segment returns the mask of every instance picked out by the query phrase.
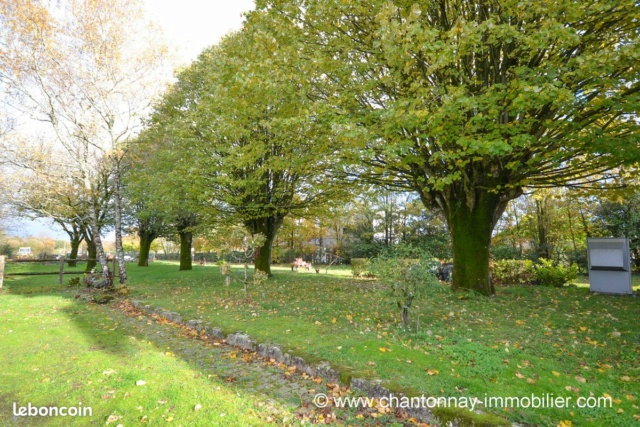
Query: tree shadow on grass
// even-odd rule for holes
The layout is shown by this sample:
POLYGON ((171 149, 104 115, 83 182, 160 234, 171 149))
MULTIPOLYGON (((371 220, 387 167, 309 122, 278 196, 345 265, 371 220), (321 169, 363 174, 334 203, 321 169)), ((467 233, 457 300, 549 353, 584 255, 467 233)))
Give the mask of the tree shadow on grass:
MULTIPOLYGON (((257 397, 272 400, 285 407, 298 408, 304 399, 310 403, 312 396, 303 399, 302 395, 317 386, 311 379, 296 378, 292 381, 288 379, 283 368, 267 363, 253 353, 245 352, 222 343, 205 342, 194 337, 192 332, 172 324, 157 321, 146 315, 128 315, 112 304, 106 305, 87 304, 75 301, 63 310, 74 323, 75 327, 91 341, 91 350, 115 354, 121 357, 134 357, 140 350, 141 343, 164 357, 178 358, 200 375, 224 382, 225 386, 233 389, 242 394, 248 393, 257 397)), ((165 378, 169 382, 175 379, 165 378)))

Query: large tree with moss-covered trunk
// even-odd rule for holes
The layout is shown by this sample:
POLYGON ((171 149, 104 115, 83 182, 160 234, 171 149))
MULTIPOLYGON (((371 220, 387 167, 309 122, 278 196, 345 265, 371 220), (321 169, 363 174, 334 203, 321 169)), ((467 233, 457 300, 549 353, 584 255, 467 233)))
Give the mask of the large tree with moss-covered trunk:
POLYGON ((367 167, 362 176, 374 182, 416 190, 426 207, 442 210, 452 236, 454 261, 453 286, 490 294, 494 292, 489 275, 489 246, 493 228, 511 199, 519 196, 525 187, 561 186, 578 182, 592 184, 622 164, 633 164, 638 158, 639 129, 637 119, 640 86, 638 41, 640 22, 640 9, 635 0, 581 2, 573 0, 546 2, 527 0, 484 1, 476 0, 452 0, 343 2, 338 0, 258 0, 257 9, 248 20, 270 26, 271 35, 282 44, 295 43, 301 46, 297 54, 305 74, 328 104, 336 107, 333 119, 347 147, 353 147, 351 157, 367 167))
POLYGON ((180 170, 184 181, 188 182, 188 192, 196 198, 203 225, 243 224, 252 235, 261 234, 267 238, 255 255, 255 268, 271 275, 271 250, 274 239, 285 217, 290 214, 312 215, 314 208, 324 207, 337 197, 343 188, 332 173, 338 148, 335 141, 311 112, 313 101, 306 92, 306 83, 291 61, 293 48, 289 51, 279 48, 271 36, 256 25, 229 36, 217 45, 205 50, 193 64, 178 75, 178 80, 158 106, 149 131, 169 141, 158 155, 173 159, 164 163, 174 170, 180 170))

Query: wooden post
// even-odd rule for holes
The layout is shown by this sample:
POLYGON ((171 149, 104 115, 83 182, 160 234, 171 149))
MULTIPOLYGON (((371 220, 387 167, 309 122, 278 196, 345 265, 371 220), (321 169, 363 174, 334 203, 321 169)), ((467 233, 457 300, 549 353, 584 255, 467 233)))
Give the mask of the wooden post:
POLYGON ((5 256, 3 255, 1 256, 0 257, 0 289, 2 289, 3 285, 4 272, 5 266, 5 256))
POLYGON ((63 283, 64 266, 65 262, 65 257, 63 256, 62 255, 60 259, 59 270, 59 274, 58 283, 61 284, 63 283))

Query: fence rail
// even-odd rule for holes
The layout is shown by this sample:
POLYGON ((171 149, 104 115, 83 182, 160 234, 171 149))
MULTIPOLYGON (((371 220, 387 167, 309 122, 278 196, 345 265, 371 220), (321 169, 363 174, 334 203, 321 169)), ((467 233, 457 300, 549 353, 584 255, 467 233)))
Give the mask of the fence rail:
MULTIPOLYGON (((6 256, 0 256, 0 289, 2 289, 4 277, 17 276, 29 276, 52 275, 58 275, 58 284, 63 284, 63 276, 66 274, 83 274, 83 271, 64 271, 65 263, 73 262, 75 263, 93 261, 100 261, 97 259, 91 259, 87 258, 79 259, 70 259, 66 258, 54 259, 56 258, 48 259, 24 259, 6 260, 6 256), (54 272, 18 272, 5 274, 5 265, 14 263, 16 264, 25 263, 57 263, 59 267, 58 271, 54 272)), ((114 276, 115 278, 116 264, 116 260, 114 256, 113 261, 113 268, 114 276)))

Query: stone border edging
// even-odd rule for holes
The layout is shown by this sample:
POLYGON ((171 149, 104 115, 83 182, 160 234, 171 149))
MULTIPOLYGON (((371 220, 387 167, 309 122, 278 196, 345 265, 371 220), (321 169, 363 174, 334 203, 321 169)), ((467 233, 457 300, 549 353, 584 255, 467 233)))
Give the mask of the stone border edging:
MULTIPOLYGON (((239 332, 225 335, 222 329, 212 326, 201 320, 184 320, 181 314, 144 304, 138 300, 130 300, 131 304, 137 309, 151 314, 155 314, 169 321, 180 324, 199 333, 203 332, 215 340, 224 340, 228 344, 238 348, 255 352, 262 357, 272 359, 303 372, 312 377, 320 377, 333 383, 340 384, 363 393, 368 397, 377 398, 394 396, 400 399, 407 396, 399 392, 392 392, 382 385, 382 380, 372 380, 361 378, 349 378, 346 382, 341 380, 341 373, 331 367, 328 362, 323 361, 315 365, 309 364, 301 357, 283 353, 278 346, 265 343, 257 343, 247 334, 239 332)), ((401 408, 400 411, 421 422, 429 424, 436 423, 441 426, 440 421, 428 408, 420 407, 418 408, 401 408)), ((447 427, 461 427, 457 419, 445 422, 447 427)))

